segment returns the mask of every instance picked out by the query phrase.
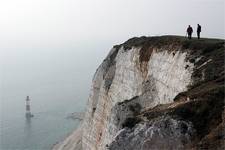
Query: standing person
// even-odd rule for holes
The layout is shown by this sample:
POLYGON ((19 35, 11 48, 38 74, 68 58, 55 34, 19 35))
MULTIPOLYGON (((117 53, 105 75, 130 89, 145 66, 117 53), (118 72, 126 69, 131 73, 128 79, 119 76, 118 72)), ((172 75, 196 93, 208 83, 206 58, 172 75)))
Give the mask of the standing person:
POLYGON ((193 28, 189 25, 187 29, 188 39, 191 39, 192 38, 193 28))
POLYGON ((199 40, 200 38, 201 27, 198 23, 197 25, 197 36, 199 40))

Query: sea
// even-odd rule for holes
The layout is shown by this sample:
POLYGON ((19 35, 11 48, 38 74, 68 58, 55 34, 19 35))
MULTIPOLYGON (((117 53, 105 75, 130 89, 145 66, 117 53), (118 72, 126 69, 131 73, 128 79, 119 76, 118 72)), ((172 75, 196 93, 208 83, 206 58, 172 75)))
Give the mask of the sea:
POLYGON ((80 46, 71 47, 51 48, 43 47, 35 48, 31 47, 19 48, 13 48, 1 49, 0 84, 0 97, 1 101, 0 106, 0 150, 50 150, 54 144, 66 138, 71 132, 77 128, 79 124, 79 120, 74 120, 66 117, 75 112, 84 112, 90 90, 92 78, 97 68, 103 60, 109 49, 108 45, 81 44, 80 46), (30 101, 31 113, 35 116, 29 119, 25 118, 25 102, 26 96, 30 96, 30 101))

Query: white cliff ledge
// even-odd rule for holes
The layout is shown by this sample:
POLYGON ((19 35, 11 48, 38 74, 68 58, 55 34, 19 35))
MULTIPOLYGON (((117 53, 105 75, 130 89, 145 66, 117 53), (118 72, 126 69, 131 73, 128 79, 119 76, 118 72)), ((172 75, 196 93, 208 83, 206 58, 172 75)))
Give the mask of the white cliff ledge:
MULTIPOLYGON (((201 141, 202 135, 198 137, 197 127, 191 118, 186 118, 181 115, 172 115, 168 113, 155 113, 152 117, 150 112, 157 112, 159 111, 166 112, 170 109, 175 111, 175 108, 189 104, 199 99, 200 96, 192 96, 192 90, 199 86, 199 84, 211 82, 221 77, 222 70, 216 65, 224 65, 222 60, 223 54, 219 51, 224 51, 224 40, 214 40, 204 39, 191 41, 181 37, 171 36, 164 36, 162 37, 149 37, 133 38, 122 44, 113 47, 109 54, 97 70, 94 76, 85 116, 82 124, 80 128, 59 145, 55 146, 54 149, 69 150, 77 149, 90 150, 102 150, 109 149, 113 150, 128 149, 126 150, 138 149, 143 150, 169 147, 172 149, 178 149, 183 148, 192 142, 193 137, 197 137, 197 141, 201 141), (175 142, 172 146, 169 144, 172 136, 175 142), (218 51, 220 60, 212 55, 218 53, 214 51, 218 51), (197 68, 204 63, 206 64, 201 67, 201 70, 197 70, 197 68), (211 72, 210 68, 215 71, 217 75, 211 72), (210 57, 211 61, 206 57, 208 54, 210 57), (130 140, 137 144, 132 145, 130 140), (168 129, 164 127, 167 122, 168 129), (157 142, 163 139, 163 143, 157 142), (185 133, 182 129, 185 128, 185 133), (138 141, 140 138, 142 142, 138 141)), ((217 125, 222 122, 218 118, 222 111, 223 104, 218 99, 218 110, 215 111, 218 121, 217 125)), ((206 118, 210 120, 213 118, 206 118)))

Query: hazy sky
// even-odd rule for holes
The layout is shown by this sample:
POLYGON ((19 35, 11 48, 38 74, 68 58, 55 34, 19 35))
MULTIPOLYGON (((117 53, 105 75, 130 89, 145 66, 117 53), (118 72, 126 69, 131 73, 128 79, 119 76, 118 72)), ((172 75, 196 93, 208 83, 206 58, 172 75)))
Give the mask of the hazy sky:
POLYGON ((188 24, 192 24, 195 29, 198 22, 202 25, 202 35, 206 37, 211 37, 224 38, 224 0, 0 0, 0 48, 41 47, 72 47, 81 43, 98 42, 111 41, 113 44, 120 43, 129 38, 134 36, 151 35, 159 35, 172 34, 185 35, 185 31, 188 24))

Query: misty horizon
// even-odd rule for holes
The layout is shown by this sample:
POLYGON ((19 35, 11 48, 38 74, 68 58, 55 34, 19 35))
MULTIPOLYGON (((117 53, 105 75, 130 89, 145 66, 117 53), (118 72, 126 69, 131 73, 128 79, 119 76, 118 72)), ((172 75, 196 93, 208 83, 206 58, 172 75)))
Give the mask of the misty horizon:
POLYGON ((175 35, 185 36, 187 27, 189 24, 193 26, 195 31, 198 23, 202 25, 202 37, 217 38, 224 38, 224 0, 192 0, 188 1, 182 0, 176 0, 166 1, 162 0, 152 1, 143 0, 127 1, 128 0, 121 1, 117 0, 113 1, 98 0, 79 0, 75 1, 69 0, 65 1, 59 0, 52 0, 46 1, 42 0, 38 1, 30 0, 22 0, 18 1, 14 0, 0 2, 0 22, 0 49, 7 48, 22 48, 31 47, 48 48, 66 47, 70 48, 89 43, 110 42, 111 45, 120 43, 132 37, 136 36, 175 35))

